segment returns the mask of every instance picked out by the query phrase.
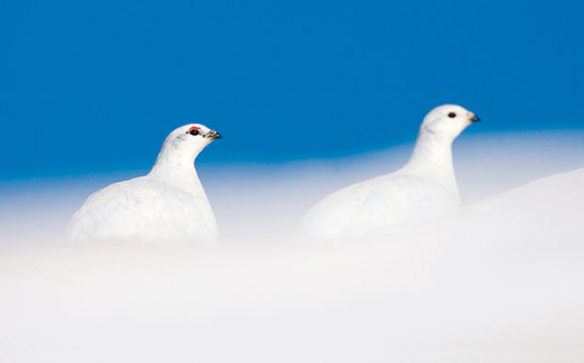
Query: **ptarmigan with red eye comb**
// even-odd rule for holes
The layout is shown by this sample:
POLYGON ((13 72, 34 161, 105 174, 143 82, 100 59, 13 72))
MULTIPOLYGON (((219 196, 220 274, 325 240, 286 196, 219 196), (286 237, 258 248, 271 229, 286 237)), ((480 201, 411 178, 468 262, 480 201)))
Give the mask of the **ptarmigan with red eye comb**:
POLYGON ((459 106, 453 105, 443 105, 432 110, 423 120, 413 152, 408 163, 401 169, 393 173, 351 185, 326 197, 310 209, 304 217, 301 226, 301 237, 314 241, 362 240, 364 238, 383 238, 397 226, 414 222, 426 221, 453 213, 460 207, 459 197, 452 159, 452 143, 461 132, 472 123, 480 120, 475 114, 459 106))
POLYGON ((190 124, 178 128, 171 132, 164 142, 154 166, 148 175, 113 184, 92 194, 74 215, 67 229, 67 238, 74 240, 122 240, 145 241, 188 241, 204 243, 214 243, 218 235, 216 222, 212 209, 194 166, 195 157, 214 140, 221 138, 220 134, 200 124, 190 124))

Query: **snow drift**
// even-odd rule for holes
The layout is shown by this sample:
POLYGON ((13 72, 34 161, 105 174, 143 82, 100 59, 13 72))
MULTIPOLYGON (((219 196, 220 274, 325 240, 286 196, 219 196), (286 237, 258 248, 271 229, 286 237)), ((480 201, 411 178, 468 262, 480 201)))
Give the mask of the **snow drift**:
POLYGON ((85 184, 74 181, 59 191, 53 183, 49 192, 19 193, 3 197, 3 241, 0 255, 0 362, 193 362, 389 362, 581 362, 584 357, 584 288, 581 282, 584 233, 584 148, 581 133, 570 139, 563 136, 561 143, 536 135, 528 142, 498 137, 482 143, 454 145, 461 195, 468 205, 460 217, 397 232, 393 239, 333 247, 310 247, 289 238, 298 216, 316 199, 339 187, 398 166, 408 149, 340 161, 300 164, 277 170, 232 171, 231 175, 216 173, 214 182, 205 180, 222 232, 222 249, 204 250, 181 246, 78 245, 61 242, 59 232, 87 192, 112 180, 102 179, 85 184))

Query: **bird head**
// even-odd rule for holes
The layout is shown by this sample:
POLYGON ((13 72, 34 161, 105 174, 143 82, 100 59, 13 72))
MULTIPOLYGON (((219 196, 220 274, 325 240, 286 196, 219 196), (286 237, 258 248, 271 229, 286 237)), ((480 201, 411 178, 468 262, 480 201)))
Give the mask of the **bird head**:
POLYGON ((199 142, 203 141, 204 143, 208 144, 213 141, 222 137, 216 130, 212 130, 205 126, 200 124, 189 124, 177 129, 181 134, 184 130, 184 134, 191 136, 191 137, 186 136, 187 142, 199 142))
POLYGON ((175 150, 182 154, 195 155, 198 153, 213 141, 222 137, 218 132, 207 127, 201 124, 187 124, 176 129, 171 132, 166 139, 163 145, 163 149, 169 150, 175 150))
POLYGON ((480 118, 473 113, 460 106, 454 105, 443 105, 435 108, 426 115, 420 129, 421 133, 426 133, 441 138, 449 140, 453 140, 467 127, 471 124, 480 120, 480 118))

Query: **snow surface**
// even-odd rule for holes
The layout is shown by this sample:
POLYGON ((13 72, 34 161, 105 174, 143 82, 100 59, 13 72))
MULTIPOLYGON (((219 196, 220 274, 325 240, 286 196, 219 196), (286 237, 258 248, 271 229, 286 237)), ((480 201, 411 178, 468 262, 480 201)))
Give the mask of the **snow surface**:
POLYGON ((424 227, 402 230, 392 242, 372 241, 363 244, 316 248, 288 238, 303 212, 313 203, 331 191, 379 173, 380 164, 390 170, 407 158, 411 146, 349 159, 265 168, 261 166, 218 166, 199 169, 219 221, 221 248, 209 250, 183 246, 125 245, 82 245, 62 242, 62 233, 68 219, 87 192, 120 178, 119 174, 84 180, 3 184, 0 213, 0 305, 0 362, 393 362, 582 362, 584 358, 584 247, 584 133, 561 133, 502 135, 456 143, 455 160, 462 199, 466 205, 462 216, 424 227))

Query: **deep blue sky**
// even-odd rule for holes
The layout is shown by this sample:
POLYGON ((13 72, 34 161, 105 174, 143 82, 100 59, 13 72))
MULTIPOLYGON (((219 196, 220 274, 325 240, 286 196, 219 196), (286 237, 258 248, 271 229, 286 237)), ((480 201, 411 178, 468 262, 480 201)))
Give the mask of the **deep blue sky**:
POLYGON ((458 103, 479 114, 484 122, 468 132, 532 129, 584 129, 584 5, 578 1, 535 2, 531 1, 372 1, 205 1, 163 2, 135 1, 4 1, 0 7, 1 58, 0 63, 0 116, 2 130, 0 179, 67 175, 150 167, 167 132, 185 123, 200 122, 218 130, 226 137, 201 154, 202 162, 256 161, 275 162, 294 159, 335 157, 388 147, 414 139, 421 119, 429 109, 443 103, 458 103))

